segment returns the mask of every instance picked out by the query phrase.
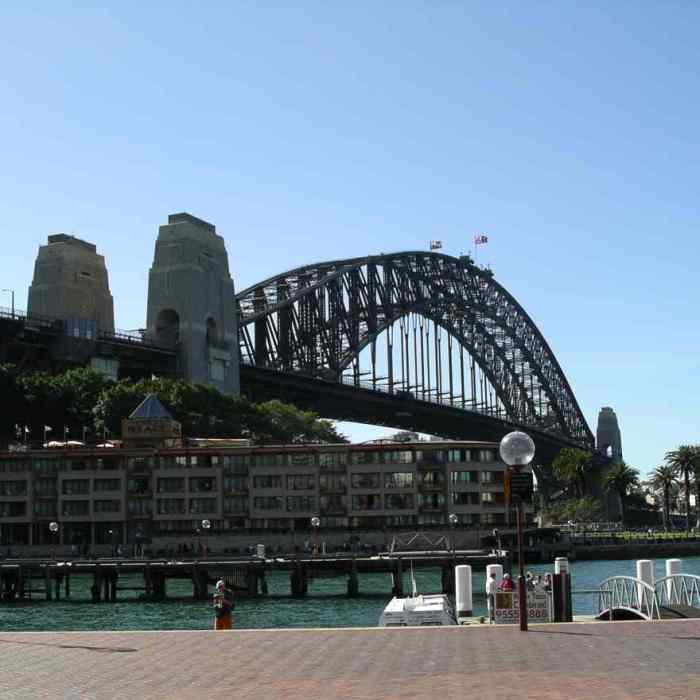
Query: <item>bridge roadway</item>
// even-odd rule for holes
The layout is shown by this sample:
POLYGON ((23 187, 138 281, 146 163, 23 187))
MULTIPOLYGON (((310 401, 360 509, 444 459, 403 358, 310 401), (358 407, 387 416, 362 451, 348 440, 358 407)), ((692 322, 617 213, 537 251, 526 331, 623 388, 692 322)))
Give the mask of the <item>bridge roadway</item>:
POLYGON ((307 594, 310 582, 315 578, 340 576, 347 577, 347 594, 352 598, 360 593, 359 574, 386 573, 391 575, 391 594, 403 595, 404 574, 410 564, 415 568, 441 568, 443 592, 454 592, 454 566, 467 563, 476 570, 484 570, 487 564, 498 563, 510 568, 508 557, 477 550, 459 550, 455 552, 402 552, 381 556, 344 556, 332 555, 266 558, 251 557, 230 559, 217 558, 193 560, 117 560, 113 559, 64 561, 44 560, 5 560, 0 566, 0 601, 10 602, 44 598, 49 601, 71 596, 71 580, 78 576, 92 577, 92 602, 117 601, 119 591, 139 591, 146 599, 161 600, 166 598, 167 580, 188 580, 192 582, 193 598, 202 600, 209 595, 209 586, 222 577, 240 595, 253 597, 267 594, 266 575, 272 571, 288 571, 290 578, 290 592, 293 597, 303 597, 307 594), (132 583, 134 575, 143 581, 139 584, 132 583), (123 586, 127 575, 129 583, 123 586))
POLYGON ((528 633, 521 633, 516 626, 491 626, 301 630, 297 629, 210 631, 0 633, 3 672, 0 676, 0 696, 5 700, 71 699, 92 700, 204 700, 331 700, 398 700, 432 698, 477 698, 481 700, 512 700, 517 697, 540 700, 693 700, 700 695, 700 674, 697 666, 700 619, 647 623, 635 622, 532 625, 528 633))

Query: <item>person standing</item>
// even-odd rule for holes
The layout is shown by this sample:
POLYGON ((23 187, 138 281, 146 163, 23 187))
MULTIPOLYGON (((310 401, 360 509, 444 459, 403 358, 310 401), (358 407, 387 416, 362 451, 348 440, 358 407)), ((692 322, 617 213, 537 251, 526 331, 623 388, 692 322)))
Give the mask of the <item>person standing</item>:
POLYGON ((495 622, 495 596, 497 589, 496 573, 492 572, 486 581, 486 589, 487 605, 489 620, 490 624, 495 622))
POLYGON ((213 601, 215 617, 214 630, 232 630, 232 611, 234 603, 233 595, 233 591, 225 586, 224 580, 219 580, 216 585, 213 601))

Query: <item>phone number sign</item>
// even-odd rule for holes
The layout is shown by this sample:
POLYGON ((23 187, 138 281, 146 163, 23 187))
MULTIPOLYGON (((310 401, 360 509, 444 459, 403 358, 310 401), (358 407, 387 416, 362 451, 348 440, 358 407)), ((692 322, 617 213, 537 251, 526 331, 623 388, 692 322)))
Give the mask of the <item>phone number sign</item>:
MULTIPOLYGON (((519 623, 520 618, 519 613, 519 600, 517 592, 497 592, 495 595, 495 624, 514 624, 519 623)), ((541 591, 532 591, 527 593, 527 612, 528 620, 535 622, 551 622, 550 615, 549 596, 547 592, 541 591)))

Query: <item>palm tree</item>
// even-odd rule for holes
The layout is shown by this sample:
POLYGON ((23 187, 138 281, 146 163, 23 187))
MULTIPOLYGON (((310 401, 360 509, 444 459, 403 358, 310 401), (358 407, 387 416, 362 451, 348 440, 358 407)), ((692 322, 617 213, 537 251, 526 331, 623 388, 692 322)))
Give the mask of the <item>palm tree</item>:
POLYGON ((670 451, 666 453, 665 458, 667 465, 674 469, 683 479, 685 501, 686 519, 686 530, 690 531, 690 475, 700 463, 700 446, 682 445, 675 450, 670 451))
POLYGON ((623 461, 613 465, 603 477, 603 488, 607 491, 615 491, 618 495, 620 507, 621 521, 624 525, 624 505, 625 499, 628 494, 630 487, 639 484, 639 471, 629 466, 623 461))
POLYGON ((590 470, 592 462, 592 456, 590 452, 575 448, 563 448, 552 463, 552 470, 556 478, 565 484, 570 490, 573 496, 583 498, 585 494, 585 479, 586 475, 590 470))
POLYGON ((674 469, 667 465, 659 465, 652 473, 650 482, 653 487, 662 491, 663 495, 663 503, 664 525, 665 529, 668 529, 670 518, 670 511, 671 491, 673 486, 676 482, 676 473, 674 469))

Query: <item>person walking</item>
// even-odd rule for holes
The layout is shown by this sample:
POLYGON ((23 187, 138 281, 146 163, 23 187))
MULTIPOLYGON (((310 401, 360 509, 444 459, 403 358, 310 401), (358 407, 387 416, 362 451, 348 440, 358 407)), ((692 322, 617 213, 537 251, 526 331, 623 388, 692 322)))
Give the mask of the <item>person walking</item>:
POLYGON ((489 623, 495 623, 495 596, 497 589, 496 573, 492 572, 486 581, 486 592, 489 623))
POLYGON ((213 602, 215 617, 214 630, 232 630, 232 611, 234 604, 233 591, 225 586, 224 580, 219 580, 216 584, 215 592, 213 598, 213 602))

